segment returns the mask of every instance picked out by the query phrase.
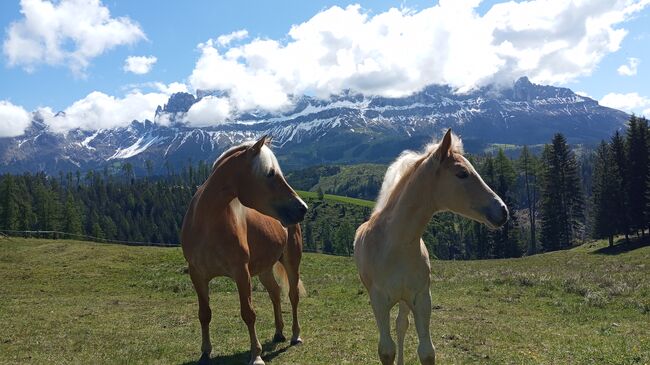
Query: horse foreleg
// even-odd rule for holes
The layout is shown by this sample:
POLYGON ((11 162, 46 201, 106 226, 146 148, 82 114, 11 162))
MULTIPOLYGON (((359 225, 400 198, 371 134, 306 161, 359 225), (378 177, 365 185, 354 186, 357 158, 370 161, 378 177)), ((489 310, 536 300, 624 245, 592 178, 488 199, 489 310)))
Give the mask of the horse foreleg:
POLYGON ((247 327, 249 332, 251 349, 251 359, 249 364, 254 365, 264 365, 264 362, 261 358, 262 348, 257 336, 255 327, 256 315, 252 305, 252 290, 250 273, 246 264, 235 276, 235 280, 237 285, 239 295, 240 303, 241 316, 247 327))
POLYGON ((369 293, 372 307, 376 320, 379 332, 378 354, 383 365, 393 365, 394 363, 396 353, 395 344, 391 337, 390 330, 390 310, 392 306, 387 297, 381 293, 374 292, 369 293))
POLYGON ((430 331, 431 305, 431 296, 428 284, 425 290, 417 295, 416 295, 413 307, 414 321, 419 341, 418 354, 421 364, 426 365, 435 365, 435 349, 431 341, 430 331))
POLYGON ((397 365, 404 365, 404 341, 405 335, 409 325, 409 317, 410 309, 406 303, 400 300, 399 307, 399 312, 396 321, 397 342, 398 346, 397 355, 397 365))
POLYGON ((301 281, 300 280, 299 268, 301 257, 301 252, 291 252, 286 259, 283 257, 282 263, 286 270, 289 286, 289 297, 292 308, 292 332, 291 345, 301 344, 303 341, 300 336, 301 329, 298 318, 298 306, 300 298, 301 281))
POLYGON ((275 325, 276 331, 272 341, 276 342, 284 342, 286 339, 283 334, 283 329, 284 325, 282 316, 281 305, 281 289, 278 284, 271 269, 267 271, 260 273, 259 277, 260 281, 267 291, 272 302, 274 313, 275 325))
POLYGON ((209 362, 212 347, 209 332, 209 325, 212 317, 209 301, 209 279, 205 279, 190 267, 189 272, 191 279, 197 293, 199 310, 198 311, 198 315, 201 326, 202 338, 202 343, 201 348, 202 354, 200 362, 209 362))

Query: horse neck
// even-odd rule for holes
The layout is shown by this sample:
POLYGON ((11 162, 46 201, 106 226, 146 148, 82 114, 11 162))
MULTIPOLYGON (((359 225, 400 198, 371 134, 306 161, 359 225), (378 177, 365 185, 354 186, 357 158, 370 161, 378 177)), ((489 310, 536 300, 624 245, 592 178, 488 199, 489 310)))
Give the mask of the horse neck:
POLYGON ((203 186, 203 191, 200 203, 203 203, 204 210, 207 210, 216 218, 224 216, 230 209, 232 201, 237 198, 236 179, 236 172, 232 163, 227 162, 215 167, 203 186))
POLYGON ((426 227, 431 218, 439 209, 436 200, 436 174, 432 170, 437 167, 430 165, 431 161, 425 160, 413 173, 401 192, 392 206, 385 207, 383 212, 380 213, 384 215, 383 223, 387 228, 386 232, 391 236, 390 242, 400 245, 409 245, 414 244, 419 250, 419 242, 426 227))

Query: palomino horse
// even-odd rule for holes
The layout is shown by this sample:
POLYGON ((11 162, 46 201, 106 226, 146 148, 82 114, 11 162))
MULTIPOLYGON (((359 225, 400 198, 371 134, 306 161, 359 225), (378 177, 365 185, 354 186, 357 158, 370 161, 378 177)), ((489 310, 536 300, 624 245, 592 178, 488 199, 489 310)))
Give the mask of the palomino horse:
POLYGON ((461 141, 448 130, 440 144, 430 144, 420 153, 405 150, 387 171, 377 203, 369 220, 358 227, 355 238, 354 254, 361 280, 367 289, 379 331, 378 354, 383 365, 394 363, 396 351, 390 332, 390 310, 399 301, 399 312, 396 323, 398 342, 397 362, 401 365, 404 361, 403 348, 405 333, 409 325, 408 314, 412 311, 419 341, 418 356, 422 364, 435 364, 435 353, 429 330, 431 311, 430 276, 430 263, 427 249, 421 238, 427 223, 436 212, 451 211, 485 224, 493 228, 503 225, 508 220, 508 211, 501 199, 486 185, 468 160, 463 157, 461 141))
POLYGON ((246 143, 228 150, 215 162, 211 175, 195 194, 185 216, 181 233, 182 249, 189 266, 189 273, 198 296, 199 314, 202 335, 201 362, 209 362, 212 345, 209 336, 209 324, 211 320, 211 310, 209 304, 209 281, 216 276, 227 276, 235 280, 238 289, 242 316, 249 332, 251 348, 251 365, 265 364, 261 358, 262 348, 256 334, 255 325, 256 316, 251 301, 251 276, 259 275, 260 281, 269 293, 273 304, 276 330, 274 341, 284 341, 280 288, 274 276, 288 283, 293 319, 291 344, 302 343, 297 315, 297 307, 302 286, 299 276, 299 268, 302 252, 301 230, 298 224, 304 217, 307 207, 285 180, 275 157, 267 145, 268 139, 266 135, 254 143, 246 143))

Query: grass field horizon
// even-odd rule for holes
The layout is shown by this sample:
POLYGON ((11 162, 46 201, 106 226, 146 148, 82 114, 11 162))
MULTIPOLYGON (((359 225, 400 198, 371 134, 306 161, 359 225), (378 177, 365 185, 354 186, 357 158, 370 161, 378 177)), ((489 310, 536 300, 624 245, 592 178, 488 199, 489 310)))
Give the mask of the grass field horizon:
MULTIPOLYGON (((432 282, 433 310, 431 329, 439 363, 532 364, 644 364, 650 361, 650 246, 618 246, 617 250, 607 249, 604 241, 596 241, 573 249, 515 259, 472 261, 432 261, 432 282)), ((199 357, 200 336, 196 299, 180 248, 135 247, 74 241, 0 238, 0 329, 0 363, 88 363, 107 364, 120 363, 193 364, 199 357)), ((270 300, 260 284, 255 280, 253 297, 258 319, 258 334, 265 350, 263 356, 269 364, 347 364, 378 363, 376 352, 377 332, 365 290, 359 282, 352 258, 309 253, 304 255, 301 273, 309 295, 301 300, 300 315, 305 344, 290 348, 287 343, 272 345, 273 319, 270 300)), ((240 315, 235 285, 229 279, 219 278, 211 283, 213 364, 239 364, 248 361, 248 337, 240 315)), ((406 340, 406 363, 415 365, 417 341, 411 321, 406 340)), ((284 300, 285 335, 290 331, 289 304, 284 300)))

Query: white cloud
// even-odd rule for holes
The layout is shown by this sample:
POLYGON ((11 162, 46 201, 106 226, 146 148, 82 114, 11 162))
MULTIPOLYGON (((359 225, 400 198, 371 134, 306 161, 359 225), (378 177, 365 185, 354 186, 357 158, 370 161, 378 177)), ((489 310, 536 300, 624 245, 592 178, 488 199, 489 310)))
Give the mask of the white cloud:
POLYGON ((576 94, 580 96, 591 98, 591 96, 585 91, 575 91, 575 95, 576 94))
POLYGON ((217 42, 222 46, 226 46, 230 44, 231 42, 244 39, 248 37, 248 31, 244 29, 243 29, 230 33, 231 34, 222 35, 217 38, 217 42))
POLYGON ((227 46, 232 34, 199 44, 201 55, 189 79, 192 88, 222 90, 227 92, 233 112, 256 108, 275 110, 283 108, 290 104, 291 95, 312 94, 322 97, 348 89, 368 94, 387 96, 405 96, 432 84, 448 84, 461 92, 490 83, 508 83, 526 74, 536 83, 562 84, 591 73, 605 55, 617 51, 627 31, 618 26, 649 4, 650 0, 591 1, 535 0, 524 2, 508 2, 495 5, 482 16, 475 12, 480 0, 455 1, 441 0, 439 5, 418 11, 392 9, 372 16, 356 5, 341 8, 334 6, 319 13, 305 22, 291 27, 286 41, 257 38, 236 46, 227 46))
POLYGON ((3 45, 3 50, 10 66, 21 66, 28 71, 33 71, 39 64, 65 65, 78 74, 82 74, 92 59, 117 46, 134 43, 146 37, 140 26, 127 17, 112 18, 108 9, 98 0, 64 0, 55 3, 45 0, 21 0, 22 19, 14 22, 8 27, 3 45))
MULTIPOLYGON (((38 110, 51 130, 57 132, 65 132, 72 129, 79 128, 85 130, 93 130, 127 126, 134 120, 143 121, 147 119, 154 122, 156 108, 165 104, 172 93, 187 92, 187 85, 176 82, 166 84, 158 82, 140 84, 140 86, 155 90, 151 92, 144 92, 134 85, 123 98, 113 96, 97 91, 92 92, 82 99, 75 102, 57 116, 49 106, 38 110)), ((166 124, 170 121, 165 119, 155 121, 161 124, 166 124)))
POLYGON ((0 100, 0 137, 13 137, 22 135, 31 122, 31 114, 21 107, 13 104, 8 101, 0 100))
POLYGON ((159 82, 154 83, 154 84, 157 90, 168 95, 170 95, 174 93, 183 92, 188 92, 188 88, 186 84, 177 82, 173 82, 169 84, 159 83, 161 82, 159 82))
POLYGON ((133 92, 120 99, 97 91, 94 91, 82 99, 77 101, 63 111, 65 113, 55 116, 51 108, 44 108, 38 109, 45 121, 54 132, 63 132, 77 128, 85 130, 93 130, 105 128, 122 127, 126 126, 134 120, 144 121, 146 119, 153 120, 156 107, 163 104, 167 101, 168 95, 161 93, 149 93, 133 92))
POLYGON ((629 58, 627 59, 628 63, 620 66, 617 70, 618 74, 624 76, 633 76, 637 74, 637 70, 640 63, 640 59, 636 58, 629 58))
POLYGON ((211 96, 207 96, 191 106, 185 118, 186 122, 194 126, 206 126, 218 124, 226 122, 231 112, 231 108, 228 100, 229 99, 211 96))
POLYGON ((650 116, 650 98, 642 96, 635 92, 623 94, 617 93, 610 93, 604 96, 599 102, 601 105, 625 111, 629 113, 633 113, 640 115, 650 116))
POLYGON ((135 74, 146 74, 150 72, 157 60, 156 56, 129 56, 125 61, 123 68, 125 72, 131 72, 135 74))

